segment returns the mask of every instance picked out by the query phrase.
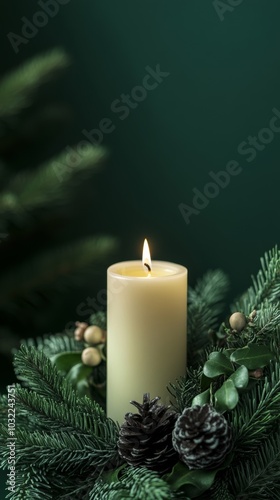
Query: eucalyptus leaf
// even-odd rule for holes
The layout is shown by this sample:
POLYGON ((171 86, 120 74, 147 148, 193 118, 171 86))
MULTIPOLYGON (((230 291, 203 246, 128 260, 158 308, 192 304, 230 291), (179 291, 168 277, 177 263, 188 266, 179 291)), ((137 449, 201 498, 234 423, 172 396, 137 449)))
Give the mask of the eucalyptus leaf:
POLYGON ((203 368, 203 372, 206 377, 211 378, 215 378, 223 374, 229 375, 234 372, 231 362, 226 355, 221 352, 216 351, 211 353, 203 368))
POLYGON ((229 380, 232 380, 234 384, 237 389, 244 389, 247 387, 249 380, 249 373, 247 368, 243 365, 241 365, 229 378, 229 380))
POLYGON ((270 350, 267 346, 255 344, 251 344, 243 348, 239 348, 232 353, 230 357, 231 361, 238 364, 243 365, 249 370, 253 370, 257 368, 262 368, 268 364, 274 357, 270 350))
POLYGON ((216 392, 214 396, 215 400, 215 407, 217 411, 222 412, 234 409, 238 402, 239 398, 238 392, 234 384, 233 380, 229 379, 223 383, 220 389, 216 392))
POLYGON ((205 404, 209 403, 210 399, 210 389, 207 389, 207 390, 200 394, 199 394, 193 398, 192 402, 192 406, 196 405, 200 405, 201 407, 204 403, 205 404))
POLYGON ((119 481, 119 474, 123 469, 127 467, 127 463, 123 464, 119 467, 115 469, 112 469, 104 473, 102 477, 103 481, 109 484, 115 482, 119 481))
POLYGON ((74 365, 69 372, 68 371, 67 377, 73 385, 73 386, 77 386, 77 385, 81 380, 86 379, 90 375, 92 371, 92 367, 84 365, 83 363, 79 363, 75 365, 74 365))
POLYGON ((231 349, 227 349, 223 350, 223 354, 225 354, 227 358, 231 358, 230 357, 233 352, 235 352, 236 349, 234 348, 229 348, 231 349))
POLYGON ((179 492, 184 492, 184 500, 188 500, 188 498, 197 498, 211 487, 215 479, 216 474, 220 471, 228 467, 232 460, 233 456, 232 452, 225 457, 222 465, 218 468, 210 471, 205 469, 189 470, 181 461, 177 462, 170 473, 163 476, 163 478, 170 486, 173 491, 179 492))
POLYGON ((66 373, 75 365, 81 362, 81 352, 77 351, 73 351, 71 352, 67 352, 59 353, 55 355, 51 356, 50 361, 55 365, 58 370, 66 373))
POLYGON ((89 398, 91 398, 91 393, 90 388, 88 382, 84 379, 80 381, 79 381, 76 387, 77 392, 80 397, 82 397, 86 396, 89 398))
POLYGON ((217 471, 199 470, 189 470, 182 462, 178 462, 174 467, 171 473, 163 477, 166 482, 170 484, 172 490, 177 491, 183 488, 184 491, 189 498, 195 498, 197 497, 209 489, 212 485, 214 481, 217 471))

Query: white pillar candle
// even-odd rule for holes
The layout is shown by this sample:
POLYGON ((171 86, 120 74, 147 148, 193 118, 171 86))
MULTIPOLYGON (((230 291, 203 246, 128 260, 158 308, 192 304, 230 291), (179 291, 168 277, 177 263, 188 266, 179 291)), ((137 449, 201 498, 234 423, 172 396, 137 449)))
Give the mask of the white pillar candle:
POLYGON ((185 374, 186 366, 186 328, 187 306, 187 269, 180 265, 162 261, 153 261, 150 265, 148 256, 143 251, 143 261, 135 261, 121 262, 108 267, 107 340, 107 415, 122 424, 126 412, 135 411, 130 404, 131 399, 142 402, 144 393, 150 393, 151 398, 159 396, 163 404, 168 404, 170 395, 166 388, 169 382, 173 382, 185 374))

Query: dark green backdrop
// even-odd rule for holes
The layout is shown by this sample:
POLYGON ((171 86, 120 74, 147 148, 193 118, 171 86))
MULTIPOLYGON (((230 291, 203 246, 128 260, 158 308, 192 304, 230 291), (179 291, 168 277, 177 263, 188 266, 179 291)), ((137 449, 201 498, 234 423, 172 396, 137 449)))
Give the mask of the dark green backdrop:
POLYGON ((98 217, 100 228, 120 236, 123 246, 120 258, 139 258, 143 236, 150 238, 154 258, 181 262, 189 268, 191 283, 208 268, 220 266, 230 274, 235 294, 247 284, 249 275, 257 269, 259 256, 278 241, 278 196, 280 133, 275 133, 273 140, 257 153, 254 161, 247 161, 249 155, 239 155, 238 145, 268 126, 274 106, 280 110, 279 33, 280 4, 278 0, 229 0, 234 7, 219 14, 212 0, 153 1, 109 0, 94 2, 70 0, 28 43, 19 45, 19 53, 15 54, 6 35, 10 32, 21 34, 23 15, 30 19, 40 9, 36 1, 27 6, 18 1, 11 2, 2 14, 2 70, 12 67, 29 56, 59 44, 65 47, 73 57, 74 63, 65 85, 64 93, 76 106, 76 120, 68 137, 68 143, 85 139, 81 130, 97 128, 103 117, 111 117, 116 129, 102 141, 111 150, 111 159, 107 167, 99 214, 91 213, 88 206, 83 223, 88 225, 98 217), (188 226, 178 208, 181 203, 192 205, 193 189, 203 190, 210 179, 209 172, 223 170, 231 159, 237 160, 244 169, 197 215, 192 215, 188 226), (164 72, 170 73, 156 89, 148 91, 147 96, 124 120, 120 120, 121 114, 112 112, 111 103, 142 83, 146 65, 154 69, 158 63, 164 72))
MULTIPOLYGON (((63 84, 57 87, 60 95, 75 106, 76 118, 60 147, 84 140, 82 131, 99 127, 100 120, 108 116, 116 129, 104 137, 103 144, 109 148, 111 157, 100 185, 98 214, 89 206, 77 205, 77 213, 89 231, 94 221, 94 227, 121 237, 120 259, 139 259, 144 236, 149 238, 153 257, 182 263, 188 267, 191 284, 208 268, 222 267, 230 276, 232 284, 232 297, 249 284, 250 273, 257 271, 260 254, 278 242, 280 132, 264 131, 273 116, 272 108, 280 109, 279 32, 280 0, 226 0, 220 4, 220 17, 212 0, 104 0, 100 1, 72 0, 61 6, 59 12, 26 44, 20 44, 16 55, 7 36, 10 31, 21 35, 23 15, 30 20, 40 9, 38 2, 25 2, 13 0, 1 7, 1 74, 33 55, 58 45, 65 47, 75 62, 63 84), (178 205, 193 205, 194 188, 202 192, 211 180, 209 173, 224 170, 230 160, 236 160, 242 167, 242 173, 231 177, 230 183, 199 213, 190 217, 190 224, 186 224, 178 205), (141 86, 148 66, 153 69, 158 65, 169 74, 154 90, 148 91, 145 99, 123 120, 111 110, 111 104, 123 94, 129 94, 135 86, 141 86), (250 155, 238 152, 239 144, 260 133, 266 145, 250 155), (233 5, 223 13, 226 4, 233 5)), ((70 319, 67 312, 59 327, 70 319)))

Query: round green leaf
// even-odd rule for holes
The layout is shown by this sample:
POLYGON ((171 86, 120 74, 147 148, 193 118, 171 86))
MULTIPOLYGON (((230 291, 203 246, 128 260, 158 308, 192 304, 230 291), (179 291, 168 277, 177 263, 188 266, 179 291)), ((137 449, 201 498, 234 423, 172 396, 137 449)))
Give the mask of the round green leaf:
POLYGON ((201 406, 204 404, 209 403, 210 399, 210 389, 207 389, 207 390, 200 394, 199 394, 193 398, 192 402, 192 406, 196 405, 200 405, 201 406))
POLYGON ((69 372, 68 371, 67 377, 71 383, 75 386, 82 380, 86 379, 90 375, 92 371, 92 367, 87 366, 82 363, 77 363, 79 364, 74 365, 69 372))
POLYGON ((208 361, 205 364, 203 368, 203 372, 205 376, 211 378, 215 378, 220 375, 225 374, 229 375, 233 372, 233 368, 231 363, 229 359, 221 352, 215 352, 210 353, 208 361))
POLYGON ((227 379, 223 384, 219 390, 214 394, 215 400, 215 407, 217 411, 222 412, 234 409, 237 404, 239 400, 239 396, 236 388, 233 381, 231 379, 227 379))
POLYGON ((227 358, 230 358, 231 354, 237 349, 231 348, 229 349, 227 349, 223 350, 223 354, 225 354, 227 358))
POLYGON ((228 467, 232 461, 233 455, 232 453, 226 456, 221 466, 214 470, 189 470, 187 466, 180 461, 175 465, 170 473, 164 475, 163 478, 170 486, 173 491, 179 492, 184 492, 184 499, 186 500, 199 497, 201 495, 211 487, 218 472, 228 467))
POLYGON ((89 398, 91 398, 91 394, 89 385, 86 379, 81 379, 83 380, 79 381, 76 387, 77 392, 80 397, 82 397, 86 396, 89 398))
POLYGON ((244 389, 247 387, 249 379, 249 373, 247 368, 243 365, 241 365, 229 378, 229 380, 232 380, 234 384, 237 389, 244 389))
POLYGON ((212 485, 214 481, 217 470, 207 471, 209 470, 189 470, 182 462, 178 462, 174 467, 171 473, 167 475, 165 475, 163 479, 171 486, 172 490, 177 491, 183 489, 187 496, 191 498, 195 498, 203 493, 209 489, 212 485))
POLYGON ((76 364, 81 362, 81 352, 77 351, 78 352, 75 351, 71 352, 65 352, 54 355, 50 358, 51 362, 56 366, 59 371, 66 372, 66 373, 76 364))
POLYGON ((231 361, 238 364, 243 365, 249 370, 253 370, 257 368, 262 368, 268 364, 270 360, 272 360, 274 356, 273 355, 267 346, 255 344, 251 344, 243 348, 238 349, 233 352, 230 357, 231 361))
POLYGON ((126 467, 127 469, 127 464, 125 463, 119 467, 115 469, 112 469, 106 472, 102 475, 102 479, 105 480, 103 481, 109 484, 120 480, 119 475, 126 467))

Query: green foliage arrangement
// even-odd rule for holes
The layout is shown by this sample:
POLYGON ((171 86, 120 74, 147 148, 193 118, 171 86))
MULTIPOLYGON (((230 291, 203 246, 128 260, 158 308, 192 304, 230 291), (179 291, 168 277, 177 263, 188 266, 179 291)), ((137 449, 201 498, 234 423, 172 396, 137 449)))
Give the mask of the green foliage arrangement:
MULTIPOLYGON (((162 474, 145 466, 131 466, 118 453, 119 425, 112 421, 96 401, 80 394, 71 377, 66 376, 71 370, 70 366, 62 372, 51 358, 60 353, 82 351, 79 343, 62 335, 40 340, 36 346, 23 345, 15 355, 14 364, 20 383, 15 386, 16 418, 16 488, 6 496, 12 500, 41 499, 59 499, 120 500, 129 498, 137 500, 190 499, 206 500, 265 499, 276 500, 280 498, 280 312, 279 307, 280 285, 280 253, 276 246, 261 259, 261 268, 248 291, 232 307, 232 312, 219 327, 219 318, 223 308, 221 304, 228 287, 228 280, 221 271, 212 271, 206 274, 190 294, 188 334, 188 348, 191 360, 186 375, 169 387, 173 406, 170 411, 178 413, 177 432, 186 420, 191 425, 193 412, 201 414, 200 440, 204 439, 204 432, 213 432, 213 428, 202 427, 209 420, 221 430, 225 427, 228 438, 225 456, 216 466, 189 468, 185 460, 186 447, 184 441, 177 463, 166 473, 162 474)), ((8 469, 8 457, 7 440, 10 436, 7 424, 7 396, 2 396, 0 408, 1 422, 1 467, 8 469)), ((169 411, 157 409, 163 428, 165 421, 171 422, 169 411)), ((206 447, 211 447, 212 439, 204 441, 206 447)), ((156 406, 154 401, 145 405, 156 406)), ((180 431, 176 436, 180 441, 180 431)))

